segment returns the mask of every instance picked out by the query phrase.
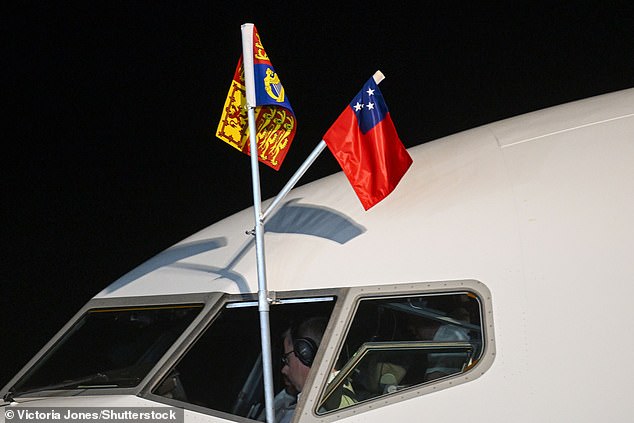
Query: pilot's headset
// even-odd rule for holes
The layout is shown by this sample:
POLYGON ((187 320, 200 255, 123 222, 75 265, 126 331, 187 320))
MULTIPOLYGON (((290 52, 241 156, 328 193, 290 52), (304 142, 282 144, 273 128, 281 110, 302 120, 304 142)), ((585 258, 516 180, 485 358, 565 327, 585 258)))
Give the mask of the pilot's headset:
POLYGON ((322 317, 313 317, 298 325, 293 325, 291 329, 291 337, 293 345, 294 354, 300 361, 302 363, 308 367, 311 367, 316 355, 318 348, 318 343, 320 342, 327 323, 326 319, 322 317), (302 336, 303 333, 308 332, 307 327, 312 326, 313 331, 319 332, 319 338, 316 340, 308 336, 302 336))

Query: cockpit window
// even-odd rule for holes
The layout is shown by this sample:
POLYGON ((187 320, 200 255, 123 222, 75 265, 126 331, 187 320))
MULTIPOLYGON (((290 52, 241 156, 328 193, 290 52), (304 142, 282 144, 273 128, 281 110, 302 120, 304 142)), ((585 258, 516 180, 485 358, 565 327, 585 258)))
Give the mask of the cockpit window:
POLYGON ((106 388, 127 388, 136 386, 146 375, 202 309, 203 304, 190 304, 188 305, 150 306, 92 309, 86 312, 42 359, 14 385, 11 391, 13 396, 48 390, 106 388))
POLYGON ((406 389, 465 372, 475 364, 483 352, 482 307, 477 295, 468 292, 405 297, 367 298, 360 301, 337 361, 330 382, 326 388, 317 414, 323 414, 406 389))
MULTIPOLYGON (((264 420, 264 389, 261 348, 260 319, 257 302, 228 302, 219 312, 201 335, 175 365, 167 371, 166 375, 151 392, 156 395, 180 402, 183 407, 190 405, 248 418, 264 420)), ((325 326, 332 313, 335 303, 335 297, 279 299, 271 305, 269 313, 270 335, 272 347, 274 392, 283 392, 286 384, 281 371, 288 355, 283 354, 283 340, 294 324, 318 318, 325 326)), ((317 345, 311 355, 316 354, 317 345)))

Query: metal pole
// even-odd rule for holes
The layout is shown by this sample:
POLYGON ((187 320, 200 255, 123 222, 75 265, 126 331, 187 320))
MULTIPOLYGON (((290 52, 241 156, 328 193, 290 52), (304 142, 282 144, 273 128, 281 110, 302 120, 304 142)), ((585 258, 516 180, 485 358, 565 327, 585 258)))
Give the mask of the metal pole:
POLYGON ((268 293, 266 279, 264 247, 264 225, 261 215, 261 199, 256 132, 255 111, 256 106, 253 73, 253 24, 243 24, 242 29, 243 59, 247 100, 250 143, 250 151, 254 209, 256 252, 256 259, 258 283, 258 306, 260 322, 263 376, 264 383, 266 422, 275 423, 274 406, 274 392, 272 368, 272 361, 270 331, 268 293))
POLYGON ((269 216, 295 185, 325 148, 326 144, 324 140, 321 140, 313 151, 278 194, 262 215, 262 221, 264 222, 268 216, 269 216))
POLYGON ((254 210, 257 272, 258 282, 258 306, 260 321, 261 342, 262 350, 262 359, 264 383, 266 416, 267 422, 275 422, 273 401, 274 403, 274 393, 272 367, 272 360, 269 315, 269 306, 265 264, 264 241, 264 224, 261 215, 261 195, 260 188, 257 145, 254 108, 250 107, 248 111, 249 120, 250 142, 251 166, 253 190, 254 210))

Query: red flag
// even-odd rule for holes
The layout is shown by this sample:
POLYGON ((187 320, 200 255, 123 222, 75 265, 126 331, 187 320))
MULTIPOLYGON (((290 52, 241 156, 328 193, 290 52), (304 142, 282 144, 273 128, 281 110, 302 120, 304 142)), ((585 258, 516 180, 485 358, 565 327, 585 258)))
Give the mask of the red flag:
POLYGON ((412 163, 412 159, 399 138, 382 94, 373 78, 370 79, 326 133, 323 138, 342 168, 366 211, 379 202, 392 192, 412 163))

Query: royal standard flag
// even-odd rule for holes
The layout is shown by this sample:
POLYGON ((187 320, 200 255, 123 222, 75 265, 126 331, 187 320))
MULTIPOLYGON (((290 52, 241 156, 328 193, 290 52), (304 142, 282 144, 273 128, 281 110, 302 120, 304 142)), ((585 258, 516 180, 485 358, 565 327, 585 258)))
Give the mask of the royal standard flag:
MULTIPOLYGON (((263 47, 255 26, 253 26, 253 69, 255 92, 255 113, 258 156, 259 161, 278 171, 289 149, 296 130, 296 120, 292 109, 279 78, 272 65, 263 47)), ((238 63, 224 106, 221 118, 216 131, 216 136, 230 145, 246 154, 250 154, 244 64, 242 56, 238 63)))

